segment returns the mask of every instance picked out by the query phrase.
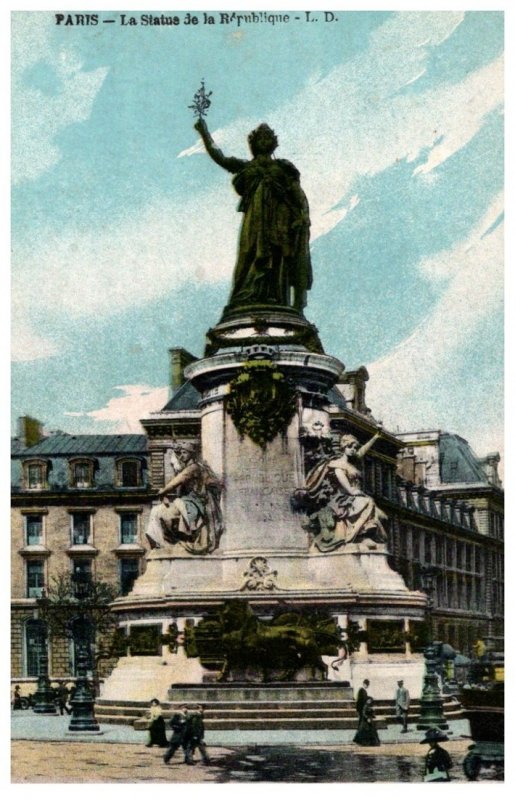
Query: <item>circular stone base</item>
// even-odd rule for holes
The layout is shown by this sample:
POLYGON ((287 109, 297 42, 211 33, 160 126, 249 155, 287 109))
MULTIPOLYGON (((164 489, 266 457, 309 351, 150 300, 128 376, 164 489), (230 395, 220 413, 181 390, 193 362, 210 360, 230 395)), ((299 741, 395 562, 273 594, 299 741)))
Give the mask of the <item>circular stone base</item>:
POLYGON ((207 341, 205 356, 209 357, 224 349, 237 347, 285 345, 320 354, 324 353, 316 327, 297 312, 286 307, 251 306, 240 309, 232 309, 223 315, 221 321, 206 333, 207 341))

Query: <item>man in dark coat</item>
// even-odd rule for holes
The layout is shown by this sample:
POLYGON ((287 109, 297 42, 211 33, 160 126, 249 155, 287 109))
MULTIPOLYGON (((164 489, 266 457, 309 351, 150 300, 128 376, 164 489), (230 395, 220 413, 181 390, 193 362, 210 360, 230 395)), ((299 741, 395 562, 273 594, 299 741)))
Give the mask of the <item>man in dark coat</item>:
POLYGON ((182 746, 185 754, 185 761, 186 759, 186 753, 185 734, 189 716, 187 706, 184 705, 180 707, 176 713, 172 717, 170 721, 170 726, 173 732, 169 744, 169 746, 163 757, 163 761, 167 764, 178 749, 182 746))
POLYGON ((366 678, 363 682, 363 686, 359 689, 356 700, 356 710, 359 718, 361 718, 366 702, 368 698, 368 689, 371 682, 366 678))
POLYGON ((205 744, 204 737, 203 706, 197 706, 188 716, 184 734, 185 750, 185 762, 189 764, 194 764, 193 756, 197 746, 201 754, 203 765, 209 765, 210 761, 205 744))
POLYGON ((20 686, 16 685, 14 689, 13 697, 12 702, 12 706, 13 710, 18 710, 22 708, 21 697, 20 686))

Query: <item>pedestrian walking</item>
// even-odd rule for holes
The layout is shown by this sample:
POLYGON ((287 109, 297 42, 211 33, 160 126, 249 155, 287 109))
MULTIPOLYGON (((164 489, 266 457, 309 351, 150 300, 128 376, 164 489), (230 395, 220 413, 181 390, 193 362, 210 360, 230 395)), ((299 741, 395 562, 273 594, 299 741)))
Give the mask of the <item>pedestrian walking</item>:
POLYGON ((183 704, 171 718, 170 722, 170 726, 173 732, 166 752, 163 757, 163 761, 167 764, 178 749, 182 746, 186 761, 185 730, 188 718, 188 707, 183 704))
POLYGON ((354 737, 353 742, 359 745, 366 746, 379 746, 380 742, 375 721, 375 716, 373 708, 373 698, 368 696, 363 707, 360 718, 357 731, 354 737))
POLYGON ((356 711, 360 719, 364 708, 366 701, 368 697, 368 690, 370 683, 369 679, 365 679, 362 686, 358 691, 356 702, 356 711))
POLYGON ((396 714, 397 718, 401 720, 402 726, 401 733, 405 733, 408 732, 408 717, 410 702, 410 697, 409 692, 405 686, 403 680, 399 680, 397 683, 397 688, 395 696, 396 714))
POLYGON ((199 749, 202 759, 203 765, 209 765, 210 761, 204 740, 205 731, 203 718, 204 706, 197 706, 188 716, 185 732, 185 761, 189 764, 194 764, 193 757, 196 749, 199 749))
POLYGON ((62 683, 57 685, 55 692, 55 697, 57 705, 59 709, 60 715, 68 714, 72 713, 68 705, 69 692, 65 684, 62 683))
POLYGON ((148 726, 148 740, 146 746, 151 747, 155 745, 161 747, 168 747, 168 741, 166 737, 165 724, 163 714, 163 710, 158 699, 157 698, 153 698, 150 703, 150 708, 148 714, 149 719, 148 726))
POLYGON ((440 747, 440 743, 448 741, 448 737, 439 729, 435 728, 431 728, 426 731, 425 737, 420 744, 429 744, 429 750, 426 756, 425 761, 424 782, 450 782, 450 778, 449 771, 452 767, 452 761, 450 755, 444 748, 440 747))
POLYGON ((20 687, 19 685, 15 685, 14 690, 12 696, 12 710, 20 710, 22 707, 20 687))

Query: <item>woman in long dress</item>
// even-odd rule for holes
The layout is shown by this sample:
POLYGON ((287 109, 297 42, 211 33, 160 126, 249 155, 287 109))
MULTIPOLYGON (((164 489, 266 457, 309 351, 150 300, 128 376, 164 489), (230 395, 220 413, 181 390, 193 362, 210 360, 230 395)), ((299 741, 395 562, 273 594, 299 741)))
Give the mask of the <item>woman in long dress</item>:
POLYGON ((451 779, 449 772, 452 767, 452 761, 450 756, 446 750, 440 746, 440 743, 448 741, 448 738, 443 731, 437 728, 427 729, 424 740, 420 744, 429 744, 429 749, 425 761, 424 782, 449 782, 451 779))
POLYGON ((311 517, 311 526, 314 536, 314 543, 320 551, 331 551, 343 545, 365 540, 382 543, 387 541, 387 535, 382 523, 387 517, 377 506, 373 498, 366 494, 362 488, 362 474, 359 468, 359 463, 381 434, 377 432, 367 443, 360 447, 358 440, 350 434, 343 435, 340 441, 340 454, 336 457, 325 458, 311 470, 307 477, 304 489, 310 501, 318 510, 311 517))
POLYGON ((150 707, 148 714, 149 718, 147 747, 151 747, 155 745, 161 747, 168 747, 168 742, 166 737, 165 722, 163 715, 163 710, 158 699, 155 698, 151 700, 150 707))
POLYGON ((213 141, 204 119, 200 117, 194 128, 200 133, 207 152, 217 164, 234 174, 233 186, 241 198, 238 210, 244 214, 240 235, 237 261, 234 273, 232 291, 228 306, 233 307, 264 304, 291 307, 299 311, 306 305, 306 291, 312 287, 312 273, 309 246, 310 223, 308 202, 300 184, 300 173, 291 162, 273 157, 278 141, 274 131, 264 123, 250 133, 248 140, 253 158, 248 160, 225 156, 213 141))
POLYGON ((362 746, 379 746, 380 742, 375 721, 375 717, 372 704, 374 698, 368 697, 362 710, 358 725, 357 731, 352 742, 362 746))

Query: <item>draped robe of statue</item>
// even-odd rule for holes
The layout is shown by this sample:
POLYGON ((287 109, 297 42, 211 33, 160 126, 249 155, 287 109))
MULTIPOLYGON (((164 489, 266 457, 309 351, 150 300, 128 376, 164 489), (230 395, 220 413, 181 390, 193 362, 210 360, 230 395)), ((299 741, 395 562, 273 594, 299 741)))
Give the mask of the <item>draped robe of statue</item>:
POLYGON ((221 483, 206 463, 198 459, 191 461, 180 470, 168 487, 175 483, 174 492, 178 495, 172 500, 163 496, 163 501, 152 509, 146 534, 152 548, 160 548, 179 543, 188 553, 203 554, 211 552, 217 548, 223 529, 223 521, 220 506, 221 483))
POLYGON ((344 545, 356 542, 364 538, 369 538, 380 543, 384 542, 388 539, 382 521, 387 517, 377 506, 373 498, 361 491, 361 471, 344 456, 343 457, 322 459, 307 476, 304 488, 311 500, 321 507, 317 514, 319 530, 315 538, 316 547, 322 551, 330 551, 344 545), (350 494, 342 484, 338 477, 339 470, 343 473, 352 490, 360 493, 350 494))
POLYGON ((301 311, 306 303, 306 295, 312 284, 312 271, 309 244, 310 223, 308 202, 300 184, 300 173, 291 162, 264 154, 258 154, 251 160, 226 157, 213 141, 206 128, 199 129, 208 153, 216 163, 235 175, 233 185, 241 199, 238 209, 244 215, 240 233, 238 252, 229 307, 237 307, 258 304, 289 306, 301 311))

